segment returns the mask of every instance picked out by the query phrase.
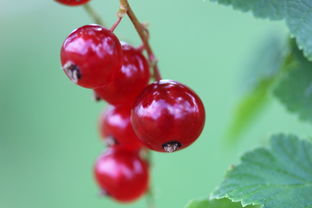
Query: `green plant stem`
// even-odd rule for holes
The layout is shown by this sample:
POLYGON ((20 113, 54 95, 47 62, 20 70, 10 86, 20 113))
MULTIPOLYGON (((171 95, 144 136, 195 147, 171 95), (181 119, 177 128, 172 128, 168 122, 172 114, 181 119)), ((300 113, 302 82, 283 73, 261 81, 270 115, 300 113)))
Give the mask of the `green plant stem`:
POLYGON ((95 23, 100 25, 104 25, 104 23, 100 17, 90 5, 91 4, 86 4, 83 6, 85 10, 88 14, 94 21, 95 23))
POLYGON ((138 34, 142 41, 146 51, 148 55, 149 61, 151 63, 153 70, 155 80, 160 80, 161 78, 160 72, 158 66, 157 60, 151 47, 149 41, 149 36, 147 32, 146 33, 146 29, 142 24, 137 18, 135 14, 129 4, 128 0, 120 0, 120 9, 119 14, 122 15, 126 13, 129 18, 134 26, 138 34))

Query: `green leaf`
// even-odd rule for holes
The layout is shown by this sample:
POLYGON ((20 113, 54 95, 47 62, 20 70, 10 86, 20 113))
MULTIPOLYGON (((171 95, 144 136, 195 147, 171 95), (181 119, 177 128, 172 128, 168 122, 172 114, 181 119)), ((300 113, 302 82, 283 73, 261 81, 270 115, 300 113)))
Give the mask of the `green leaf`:
POLYGON ((269 95, 272 86, 282 66, 285 59, 285 51, 287 51, 283 40, 275 36, 270 35, 265 41, 261 42, 258 50, 255 50, 255 54, 254 58, 247 67, 248 71, 247 77, 244 79, 244 83, 247 83, 247 87, 249 90, 239 103, 235 110, 235 113, 229 129, 225 137, 232 143, 238 140, 243 132, 250 126, 257 116, 265 107, 269 100, 269 95))
POLYGON ((228 5, 232 5, 233 7, 234 8, 245 12, 252 11, 256 17, 265 18, 269 18, 273 20, 279 20, 284 19, 286 10, 286 1, 288 0, 210 0, 212 1, 216 1, 223 4, 228 5))
POLYGON ((264 41, 258 41, 258 45, 253 51, 253 58, 246 65, 246 71, 243 82, 249 90, 251 87, 252 89, 256 88, 258 84, 264 80, 268 79, 278 74, 285 60, 286 56, 289 52, 287 39, 281 38, 279 34, 269 33, 271 34, 262 40, 264 41))
POLYGON ((287 0, 286 21, 290 31, 296 38, 299 48, 302 48, 306 57, 310 60, 312 61, 312 35, 311 37, 312 31, 312 1, 310 0, 287 0))
POLYGON ((303 48, 305 56, 310 60, 312 60, 312 11, 312 0, 210 0, 212 1, 216 1, 223 4, 232 5, 236 9, 247 12, 251 10, 256 17, 264 18, 268 18, 274 20, 279 20, 284 19, 289 29, 291 34, 295 37, 300 48, 303 48))
POLYGON ((268 91, 269 93, 271 87, 274 80, 274 78, 270 78, 268 79, 262 80, 255 89, 246 95, 241 101, 237 107, 234 116, 234 118, 231 124, 228 132, 227 135, 228 140, 232 142, 236 141, 245 129, 249 127, 252 123, 252 122, 259 113, 263 110, 267 103, 269 99, 268 98, 268 91))
POLYGON ((301 119, 304 120, 312 121, 312 62, 309 62, 303 55, 301 51, 297 48, 293 47, 292 52, 292 60, 287 69, 287 73, 282 77, 279 83, 274 91, 275 96, 286 106, 288 110, 297 114, 298 114, 301 119))
POLYGON ((212 194, 212 198, 228 198, 233 201, 239 201, 244 205, 254 204, 263 205, 263 208, 312 208, 312 144, 304 140, 299 140, 296 136, 290 135, 281 135, 272 136, 270 144, 270 149, 263 148, 259 148, 251 152, 245 154, 241 159, 241 164, 229 170, 221 186, 212 194))
MULTIPOLYGON (((243 207, 240 202, 232 202, 231 200, 227 199, 216 199, 212 200, 194 200, 189 203, 185 208, 243 208, 243 207)), ((260 206, 250 206, 252 205, 245 207, 246 208, 257 208, 260 206)))

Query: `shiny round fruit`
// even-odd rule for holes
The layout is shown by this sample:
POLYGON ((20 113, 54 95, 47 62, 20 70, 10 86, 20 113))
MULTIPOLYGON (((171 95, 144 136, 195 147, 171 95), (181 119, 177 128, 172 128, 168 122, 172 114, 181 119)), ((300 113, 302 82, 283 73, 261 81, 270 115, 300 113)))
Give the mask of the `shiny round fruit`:
POLYGON ((137 100, 132 111, 131 120, 134 130, 141 142, 151 149, 161 152, 172 152, 183 149, 193 143, 199 136, 204 126, 205 118, 205 110, 202 102, 196 93, 189 88, 182 84, 174 81, 166 80, 162 80, 150 84, 141 94, 137 100))
POLYGON ((97 160, 94 168, 94 172, 95 178, 99 186, 105 194, 117 201, 125 203, 133 201, 137 199, 141 196, 147 191, 149 178, 149 172, 148 165, 145 161, 140 158, 138 154, 130 151, 126 151, 117 149, 113 149, 102 155, 97 160))
POLYGON ((141 51, 125 43, 122 43, 123 59, 122 63, 122 67, 118 69, 113 81, 111 83, 100 88, 95 89, 95 92, 98 97, 110 103, 115 105, 127 103, 133 103, 139 94, 147 85, 149 81, 150 77, 149 65, 146 59, 143 55, 141 51))
POLYGON ((143 146, 142 144, 134 132, 130 121, 131 107, 126 105, 122 105, 120 106, 108 106, 108 107, 101 116, 100 121, 100 130, 102 138, 110 145, 120 147, 131 150, 138 150, 143 146))
POLYGON ((122 63, 122 52, 120 43, 118 39, 110 30, 98 25, 86 25, 75 30, 68 36, 63 44, 61 51, 61 61, 63 69, 69 78, 78 85, 88 88, 95 88, 100 87, 111 82, 115 72, 118 71, 122 63))
POLYGON ((85 4, 91 0, 55 0, 55 1, 68 6, 77 6, 85 4))

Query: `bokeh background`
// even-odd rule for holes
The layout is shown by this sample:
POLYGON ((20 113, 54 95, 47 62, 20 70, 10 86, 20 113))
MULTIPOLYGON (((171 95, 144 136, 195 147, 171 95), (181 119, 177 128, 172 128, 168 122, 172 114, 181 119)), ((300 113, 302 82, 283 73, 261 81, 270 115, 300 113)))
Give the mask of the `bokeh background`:
MULTIPOLYGON (((60 68, 59 59, 59 50, 64 39, 73 29, 93 22, 81 7, 70 8, 60 5, 51 0, 40 1, 0 0, 0 137, 0 208, 52 208, 71 207, 80 208, 93 207, 120 208, 118 207, 140 208, 147 207, 144 198, 130 205, 121 205, 98 195, 99 191, 93 180, 92 169, 94 160, 105 149, 97 131, 97 119, 105 104, 93 102, 92 91, 75 86, 69 81, 60 68)), ((245 151, 266 143, 268 136, 273 133, 283 132, 296 133, 302 136, 311 135, 312 131, 308 124, 300 123, 295 116, 288 114, 276 100, 272 100, 266 110, 255 121, 237 144, 227 146, 224 136, 236 105, 246 88, 246 71, 261 70, 261 66, 254 69, 248 69, 249 61, 257 55, 255 52, 265 38, 274 33, 281 37, 286 36, 286 26, 281 22, 273 22, 255 19, 249 14, 244 14, 208 1, 196 0, 130 0, 139 18, 150 23, 151 41, 157 55, 163 77, 183 82, 195 90, 201 97, 206 107, 207 118, 204 132, 196 143, 187 149, 173 154, 153 153, 152 181, 156 202, 158 208, 183 207, 190 199, 205 198, 221 180, 230 164, 237 163, 241 154, 245 151)), ((91 4, 98 11, 109 26, 115 21, 118 4, 118 0, 92 0, 91 4)), ((139 46, 139 40, 129 21, 125 19, 116 31, 120 39, 139 46)))

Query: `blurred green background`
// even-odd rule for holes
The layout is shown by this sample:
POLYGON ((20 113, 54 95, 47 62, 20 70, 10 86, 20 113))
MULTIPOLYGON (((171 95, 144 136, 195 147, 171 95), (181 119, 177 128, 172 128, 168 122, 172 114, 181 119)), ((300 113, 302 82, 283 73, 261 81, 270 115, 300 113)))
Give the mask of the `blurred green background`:
MULTIPOLYGON (((0 54, 0 208, 49 208, 72 207, 78 208, 99 207, 116 208, 120 207, 139 208, 147 207, 144 197, 135 204, 122 205, 98 196, 98 189, 93 180, 92 173, 93 163, 104 147, 97 133, 97 119, 105 103, 94 103, 92 92, 76 86, 69 81, 60 68, 59 59, 59 50, 64 39, 73 29, 92 22, 81 7, 70 8, 60 5, 51 0, 41 1, 0 0, 0 23, 1 27, 0 54)), ((295 116, 289 115, 277 101, 273 100, 265 111, 252 125, 237 145, 227 146, 224 139, 224 134, 232 117, 233 109, 243 94, 245 80, 243 79, 249 60, 257 56, 254 52, 268 35, 276 33, 284 38, 287 29, 282 22, 273 22, 255 19, 251 15, 234 11, 230 8, 200 0, 144 0, 132 0, 131 3, 139 18, 150 23, 151 41, 159 60, 160 68, 164 78, 173 79, 187 84, 200 95, 206 107, 207 119, 205 129, 199 140, 188 149, 172 154, 153 153, 153 164, 152 179, 157 208, 182 207, 191 199, 206 197, 221 180, 230 164, 237 163, 242 152, 264 144, 271 133, 284 132, 296 133, 302 136, 312 135, 312 130, 308 124, 299 122, 295 116)), ((109 26, 115 21, 118 4, 117 0, 92 0, 92 4, 109 26)), ((120 38, 138 46, 139 40, 129 21, 125 19, 115 32, 120 38)))

